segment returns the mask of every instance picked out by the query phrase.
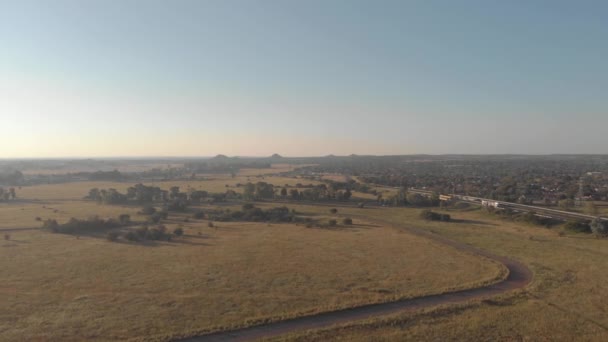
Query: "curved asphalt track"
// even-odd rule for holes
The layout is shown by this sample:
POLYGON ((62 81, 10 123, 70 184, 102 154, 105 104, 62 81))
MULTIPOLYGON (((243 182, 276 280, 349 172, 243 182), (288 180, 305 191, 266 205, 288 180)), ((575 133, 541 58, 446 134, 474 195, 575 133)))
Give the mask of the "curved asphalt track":
MULTIPOLYGON (((217 332, 179 340, 183 342, 232 341, 247 341, 278 336, 300 330, 317 329, 339 324, 376 317, 399 312, 406 312, 439 305, 460 303, 475 299, 487 298, 517 289, 523 288, 532 281, 532 273, 523 263, 504 257, 498 256, 463 243, 448 239, 421 229, 406 227, 398 227, 409 232, 455 248, 469 253, 485 257, 503 264, 509 271, 507 278, 497 283, 483 287, 456 291, 448 293, 427 296, 384 303, 366 305, 294 318, 240 329, 217 332)), ((393 225, 383 221, 375 220, 384 224, 393 225)))

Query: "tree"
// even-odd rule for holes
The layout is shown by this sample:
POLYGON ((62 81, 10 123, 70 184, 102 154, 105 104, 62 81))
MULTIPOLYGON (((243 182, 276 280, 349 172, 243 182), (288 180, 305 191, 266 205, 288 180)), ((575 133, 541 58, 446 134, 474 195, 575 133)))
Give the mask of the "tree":
POLYGON ((98 201, 102 199, 101 198, 100 192, 98 188, 93 188, 89 190, 89 193, 87 197, 89 199, 98 201))
POLYGON ((297 200, 301 198, 300 193, 297 189, 291 189, 290 191, 290 195, 293 200, 297 200))
POLYGON ((287 190, 286 188, 282 188, 280 193, 282 197, 286 197, 287 195, 287 190))
POLYGON ((17 197, 16 196, 15 188, 11 187, 9 190, 10 195, 13 200, 17 197))
POLYGON ((180 191, 179 187, 178 186, 174 186, 170 188, 170 198, 172 199, 177 198, 180 191))
POLYGON ((243 199, 248 200, 255 200, 255 188, 254 184, 250 183, 246 183, 243 190, 243 199))

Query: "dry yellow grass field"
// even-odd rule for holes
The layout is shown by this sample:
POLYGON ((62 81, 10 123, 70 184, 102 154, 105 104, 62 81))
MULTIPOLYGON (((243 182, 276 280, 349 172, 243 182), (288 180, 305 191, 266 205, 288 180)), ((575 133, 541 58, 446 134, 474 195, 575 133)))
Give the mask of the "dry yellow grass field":
MULTIPOLYGON (((124 192, 132 183, 102 182, 78 182, 24 187, 18 190, 19 201, 0 205, 0 229, 10 229, 10 239, 0 244, 0 300, 5 304, 0 312, 0 333, 4 340, 103 340, 149 338, 161 339, 232 326, 237 326, 368 303, 441 292, 455 288, 465 288, 492 281, 503 275, 504 269, 499 265, 388 227, 357 219, 353 227, 337 229, 306 228, 292 224, 238 223, 219 223, 219 228, 208 228, 207 221, 195 220, 184 222, 185 214, 172 214, 166 224, 170 230, 181 225, 187 234, 173 242, 149 245, 110 242, 100 238, 64 235, 35 230, 17 230, 41 226, 35 218, 52 218, 65 223, 70 217, 85 218, 90 216, 111 217, 126 213, 136 220, 144 220, 137 206, 110 206, 82 200, 91 188, 113 188, 124 192)), ((279 185, 311 182, 306 180, 273 176, 258 177, 238 174, 235 178, 225 175, 209 180, 145 183, 167 189, 173 186, 200 188, 209 191, 225 191, 225 185, 261 180, 279 185)), ((320 218, 329 215, 325 206, 289 206, 320 218)), ((268 202, 259 206, 276 206, 268 202)))
POLYGON ((273 225, 250 223, 220 223, 218 228, 209 228, 202 222, 185 222, 186 236, 171 243, 160 243, 154 246, 109 242, 103 239, 55 234, 39 231, 11 232, 11 241, 4 241, 0 248, 0 276, 3 280, 0 292, 3 308, 0 312, 0 332, 5 340, 106 340, 136 338, 159 338, 271 319, 275 319, 360 304, 438 292, 454 287, 469 287, 496 277, 502 270, 494 263, 450 249, 394 229, 368 224, 340 230, 313 229, 294 225, 273 225))
MULTIPOLYGON (((524 291, 491 300, 441 308, 430 309, 417 313, 404 314, 313 332, 294 334, 276 340, 303 341, 325 341, 329 340, 356 341, 434 340, 569 341, 575 340, 596 341, 608 341, 608 272, 608 241, 580 234, 571 234, 561 237, 556 233, 560 228, 551 229, 498 219, 478 211, 466 212, 449 211, 453 218, 464 220, 460 222, 446 223, 425 222, 417 218, 419 209, 391 209, 377 210, 369 209, 366 215, 398 224, 411 224, 501 255, 506 255, 522 261, 534 271, 534 280, 530 287, 524 291)), ((359 213, 357 210, 342 209, 341 212, 359 213)))

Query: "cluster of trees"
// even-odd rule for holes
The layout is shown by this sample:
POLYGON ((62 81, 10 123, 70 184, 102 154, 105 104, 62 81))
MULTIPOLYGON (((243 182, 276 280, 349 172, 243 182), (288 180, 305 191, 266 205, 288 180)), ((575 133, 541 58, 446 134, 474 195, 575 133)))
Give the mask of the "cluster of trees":
POLYGON ((67 222, 63 224, 59 224, 55 219, 48 219, 43 221, 42 228, 50 231, 54 233, 71 234, 83 234, 103 232, 109 229, 128 226, 131 223, 129 214, 122 214, 117 218, 103 219, 96 216, 91 217, 85 220, 72 218, 67 222))
POLYGON ((11 172, 0 172, 0 184, 9 185, 22 185, 24 182, 24 176, 22 172, 20 171, 13 171, 11 172))
POLYGON ((175 186, 170 188, 169 191, 153 186, 147 186, 140 183, 128 188, 126 193, 122 193, 114 189, 103 189, 93 188, 85 198, 105 204, 125 204, 130 203, 137 204, 162 203, 164 209, 168 211, 185 211, 191 203, 200 203, 204 201, 213 202, 218 202, 240 198, 240 195, 231 190, 221 193, 208 193, 207 191, 193 190, 186 192, 181 192, 179 187, 175 186))
POLYGON ((135 242, 138 241, 151 241, 162 240, 171 241, 172 236, 180 236, 184 233, 183 228, 179 227, 175 228, 171 234, 164 225, 160 224, 150 227, 146 224, 136 229, 129 229, 121 231, 116 228, 124 228, 132 225, 129 214, 123 214, 116 218, 104 219, 94 216, 84 220, 82 219, 71 218, 68 222, 61 224, 53 219, 48 219, 43 221, 42 228, 51 232, 56 233, 78 235, 106 233, 106 238, 110 241, 117 241, 121 239, 135 242))
POLYGON ((288 190, 287 186, 281 188, 265 182, 258 182, 256 183, 247 183, 243 185, 243 199, 253 201, 253 200, 276 199, 285 199, 311 201, 338 200, 343 201, 351 199, 352 193, 350 189, 341 189, 330 184, 307 185, 303 191, 296 188, 292 188, 288 190))
POLYGON ((151 228, 146 225, 143 226, 134 230, 130 230, 121 234, 115 231, 108 233, 107 240, 113 241, 117 241, 121 237, 126 240, 133 242, 152 241, 171 241, 173 236, 182 236, 184 232, 181 227, 174 228, 173 233, 168 232, 167 227, 161 224, 151 228))
POLYGON ((16 192, 15 188, 12 187, 7 189, 0 187, 0 202, 5 201, 13 200, 16 199, 16 192))
POLYGON ((424 210, 420 213, 420 217, 427 220, 438 221, 443 221, 448 222, 451 220, 451 216, 448 214, 443 214, 434 212, 430 210, 424 210))
POLYGON ((208 214, 208 219, 216 221, 242 221, 265 222, 293 222, 297 220, 295 212, 289 210, 286 206, 271 208, 266 210, 256 207, 252 204, 245 204, 240 211, 222 210, 214 211, 208 214))

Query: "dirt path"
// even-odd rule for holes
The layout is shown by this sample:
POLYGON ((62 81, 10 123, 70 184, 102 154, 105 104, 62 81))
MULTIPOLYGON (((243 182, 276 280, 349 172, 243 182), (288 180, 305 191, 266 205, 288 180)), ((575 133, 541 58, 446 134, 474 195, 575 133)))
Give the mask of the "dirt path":
POLYGON ((472 254, 483 256, 501 263, 510 271, 506 279, 495 284, 478 288, 457 291, 448 293, 401 300, 385 303, 365 305, 348 309, 344 309, 295 318, 256 326, 228 331, 224 331, 178 340, 182 342, 209 341, 249 341, 257 339, 273 337, 300 330, 325 328, 332 325, 345 323, 400 312, 406 312, 439 305, 465 302, 470 300, 490 297, 524 287, 532 281, 532 273, 523 263, 504 257, 495 255, 463 243, 448 239, 433 233, 417 228, 397 226, 388 222, 366 218, 366 220, 374 221, 408 231, 412 233, 472 254))

